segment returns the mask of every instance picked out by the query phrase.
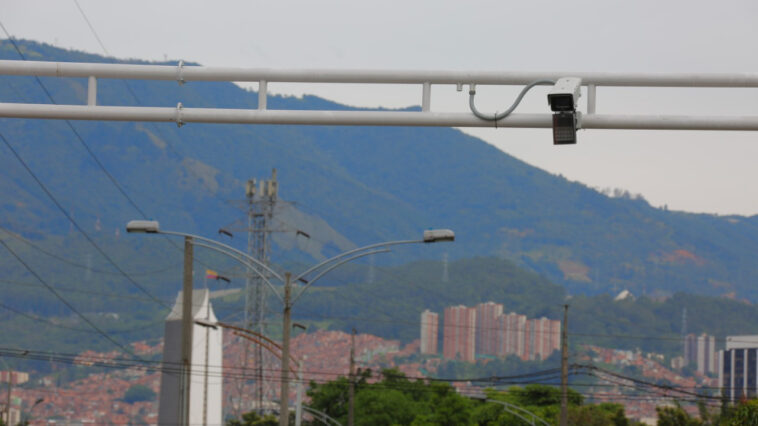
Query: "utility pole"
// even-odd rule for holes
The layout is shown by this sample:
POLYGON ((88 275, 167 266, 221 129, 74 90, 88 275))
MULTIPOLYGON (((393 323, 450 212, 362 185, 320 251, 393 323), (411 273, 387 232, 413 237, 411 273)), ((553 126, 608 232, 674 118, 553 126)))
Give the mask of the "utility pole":
POLYGON ((289 390, 289 370, 291 315, 291 273, 287 272, 285 275, 284 300, 283 321, 283 338, 281 362, 281 376, 280 409, 280 426, 288 426, 289 422, 288 398, 289 390))
POLYGON ((302 412, 303 404, 302 406, 304 380, 303 371, 304 363, 308 356, 304 355, 299 361, 298 366, 298 375, 297 379, 298 381, 296 401, 296 413, 295 426, 301 426, 302 416, 302 412))
POLYGON ((356 329, 354 328, 352 329, 351 338, 350 361, 349 368, 349 395, 348 418, 348 426, 354 426, 354 419, 355 377, 354 364, 355 366, 355 341, 356 329))
POLYGON ((190 398, 192 343, 193 320, 192 316, 193 286, 193 238, 185 235, 184 254, 183 283, 182 318, 182 343, 181 347, 182 365, 182 376, 180 380, 180 402, 179 407, 180 411, 179 416, 181 426, 190 425, 189 417, 190 409, 189 404, 190 398))
POLYGON ((560 411, 559 426, 567 426, 568 400, 568 343, 567 345, 568 312, 569 304, 564 304, 564 314, 563 325, 561 331, 561 402, 560 411))
POLYGON ((5 410, 6 415, 5 418, 5 424, 10 426, 10 417, 11 399, 13 379, 12 378, 12 373, 10 369, 7 370, 8 375, 7 390, 7 400, 5 410))

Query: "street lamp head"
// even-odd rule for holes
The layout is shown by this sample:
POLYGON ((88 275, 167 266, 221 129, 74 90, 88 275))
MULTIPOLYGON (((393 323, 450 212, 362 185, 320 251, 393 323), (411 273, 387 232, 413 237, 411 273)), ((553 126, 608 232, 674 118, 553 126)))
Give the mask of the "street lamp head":
POLYGON ((430 229, 423 232, 423 243, 431 243, 449 241, 451 242, 455 240, 455 235, 453 231, 449 229, 430 229))
POLYGON ((127 223, 126 227, 127 233, 160 233, 159 223, 158 221, 144 220, 132 220, 127 223))

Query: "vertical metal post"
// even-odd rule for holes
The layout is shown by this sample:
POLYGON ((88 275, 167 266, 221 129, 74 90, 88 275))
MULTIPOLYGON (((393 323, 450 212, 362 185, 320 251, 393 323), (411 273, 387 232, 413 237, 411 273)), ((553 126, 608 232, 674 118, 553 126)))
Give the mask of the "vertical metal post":
POLYGON ((97 102, 97 82, 96 77, 90 76, 88 79, 88 95, 87 106, 96 106, 97 102))
POLYGON ((192 342, 193 320, 192 316, 193 284, 193 238, 185 235, 184 256, 183 281, 182 318, 182 345, 181 349, 182 363, 182 376, 180 382, 180 424, 183 426, 189 425, 190 421, 189 416, 191 374, 192 342))
POLYGON ((596 85, 592 84, 588 84, 587 107, 587 114, 596 114, 596 85))
POLYGON ((289 386, 288 382, 289 378, 288 370, 289 370, 291 315, 291 307, 290 303, 291 291, 291 273, 287 272, 285 275, 284 300, 283 323, 283 339, 281 363, 281 377, 280 400, 280 426, 288 426, 289 420, 288 400, 289 386))
MULTIPOLYGON (((205 340, 204 369, 203 392, 203 407, 202 426, 208 426, 208 391, 209 369, 209 354, 210 344, 209 346, 210 331, 211 327, 205 327, 205 340)), ((205 321, 210 321, 209 313, 210 315, 210 305, 206 311, 205 321)), ((207 283, 206 285, 206 291, 207 289, 207 283)))
POLYGON ((295 426, 301 426, 302 418, 302 411, 303 389, 304 384, 303 381, 303 366, 305 358, 304 356, 300 361, 298 365, 298 385, 297 390, 296 411, 295 426))
POLYGON ((422 96, 422 112, 430 112, 431 92, 431 84, 428 82, 423 83, 422 96))
POLYGON ((267 110, 267 80, 261 80, 259 81, 258 104, 258 110, 267 110))
POLYGON ((6 413, 5 422, 6 425, 10 425, 10 416, 11 402, 12 386, 13 384, 12 373, 10 369, 7 370, 8 375, 7 390, 7 399, 5 413, 6 413))
POLYGON ((561 402, 560 411, 559 426, 567 426, 568 398, 568 351, 567 340, 568 310, 569 304, 564 304, 564 316, 561 334, 561 402))
POLYGON ((355 380, 355 373, 354 369, 355 357, 355 339, 356 331, 353 327, 351 337, 350 361, 349 368, 349 395, 348 418, 348 426, 354 426, 354 414, 355 380))

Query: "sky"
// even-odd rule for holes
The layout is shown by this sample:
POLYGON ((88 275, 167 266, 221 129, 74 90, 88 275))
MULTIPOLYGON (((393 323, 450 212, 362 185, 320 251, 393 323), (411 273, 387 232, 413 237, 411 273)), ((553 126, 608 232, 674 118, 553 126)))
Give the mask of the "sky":
MULTIPOLYGON (((95 0, 2 0, 0 21, 12 36, 49 43, 57 46, 125 58, 193 61, 203 65, 300 69, 320 68, 409 70, 673 72, 758 72, 755 42, 758 38, 758 3, 754 0, 666 0, 577 0, 567 1, 393 0, 215 1, 133 0, 126 2, 95 0)), ((758 144, 756 132, 580 130, 578 145, 553 147, 550 129, 461 129, 532 165, 596 188, 620 188, 643 196, 652 205, 693 212, 750 215, 758 214, 758 144)), ((597 112, 613 114, 653 114, 758 115, 758 89, 698 89, 598 88, 597 94, 597 112)), ((269 85, 270 92, 296 95, 313 94, 355 106, 404 107, 421 103, 421 87, 412 86, 269 85)), ((501 111, 511 104, 520 87, 478 87, 477 106, 482 111, 501 111)), ((450 86, 433 87, 431 111, 468 112, 468 95, 450 86)), ((517 112, 548 112, 545 87, 529 92, 517 112)))

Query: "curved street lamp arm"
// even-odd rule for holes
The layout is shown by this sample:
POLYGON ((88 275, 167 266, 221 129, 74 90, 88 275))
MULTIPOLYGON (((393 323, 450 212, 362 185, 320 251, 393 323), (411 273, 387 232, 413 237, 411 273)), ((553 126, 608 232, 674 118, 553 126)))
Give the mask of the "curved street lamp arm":
MULTIPOLYGON (((339 426, 343 426, 337 420, 329 416, 325 413, 308 406, 304 405, 303 404, 302 408, 310 413, 318 416, 322 416, 323 418, 328 420, 332 422, 336 425, 339 426)), ((324 419, 318 419, 320 420, 325 424, 329 425, 329 423, 328 422, 323 420, 324 419)))
POLYGON ((400 240, 396 241, 392 241, 373 244, 361 247, 344 252, 321 262, 315 265, 293 278, 294 281, 298 281, 303 278, 308 274, 324 266, 329 263, 343 258, 358 252, 380 247, 385 247, 394 245, 407 244, 424 243, 424 240, 400 240))
POLYGON ((363 257, 375 254, 389 252, 390 250, 386 248, 374 250, 352 256, 342 260, 332 265, 322 271, 306 284, 292 301, 290 305, 294 305, 294 304, 303 294, 310 286, 327 273, 343 264, 354 260, 363 257))
MULTIPOLYGON (((282 345, 260 333, 250 330, 228 324, 220 322, 215 323, 222 327, 253 335, 265 341, 282 351, 282 345)), ((299 365, 299 361, 290 354, 290 358, 294 363, 299 365)))
POLYGON ((546 421, 539 417, 535 414, 521 407, 502 401, 488 398, 484 402, 490 402, 500 404, 504 406, 505 410, 514 415, 520 418, 529 424, 534 425, 534 420, 536 420, 547 426, 550 426, 546 421), (518 411, 519 411, 532 417, 531 421, 519 414, 518 411))
POLYGON ((215 246, 198 242, 192 242, 192 244, 199 247, 203 247, 208 249, 213 250, 226 255, 236 260, 249 268, 259 276, 269 287, 272 291, 282 303, 284 302, 283 298, 276 289, 273 285, 261 271, 255 268, 256 264, 250 265, 252 264, 248 261, 248 257, 244 257, 235 252, 231 252, 215 246))
MULTIPOLYGON (((281 355, 271 348, 270 346, 255 338, 237 331, 233 331, 232 333, 238 336, 251 341, 257 344, 266 349, 275 356, 281 359, 281 355)), ((290 371, 297 376, 297 372, 290 366, 290 371)), ((290 359, 294 360, 291 356, 290 359)))
POLYGON ((159 230, 158 233, 170 235, 174 235, 188 237, 216 245, 224 248, 235 253, 261 268, 284 283, 284 280, 282 276, 261 261, 235 248, 215 240, 196 235, 172 231, 159 230))

